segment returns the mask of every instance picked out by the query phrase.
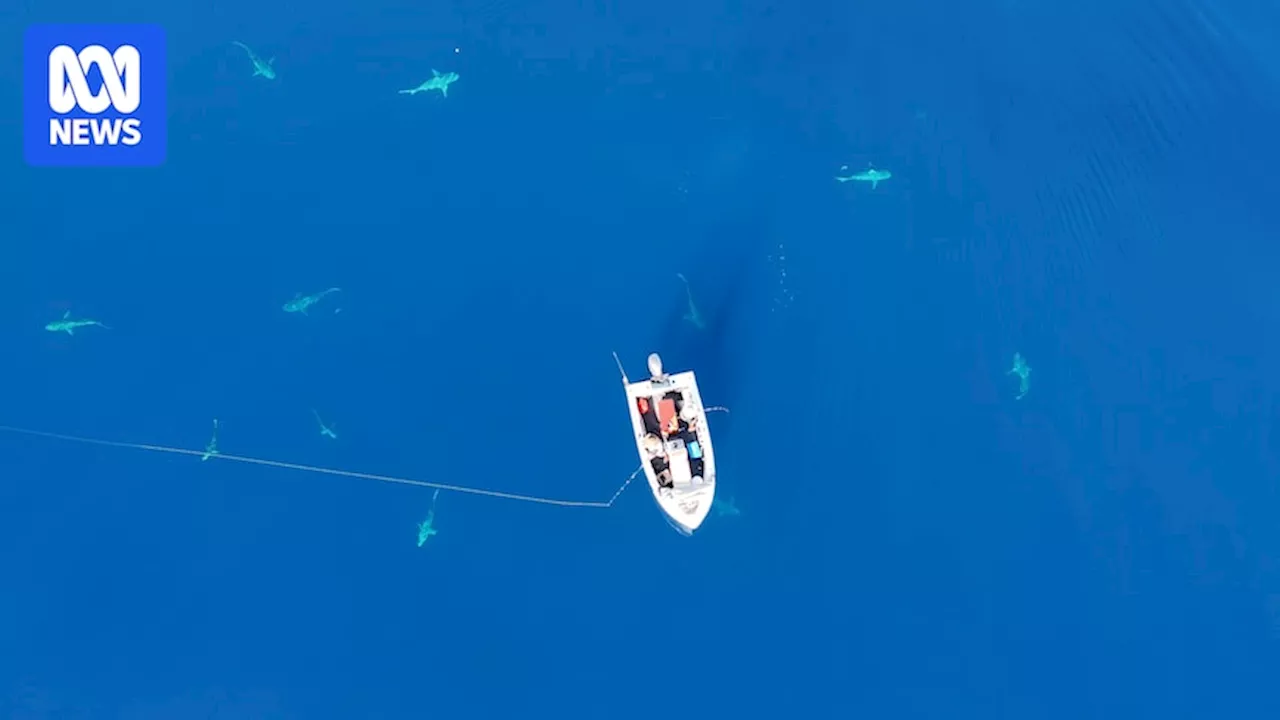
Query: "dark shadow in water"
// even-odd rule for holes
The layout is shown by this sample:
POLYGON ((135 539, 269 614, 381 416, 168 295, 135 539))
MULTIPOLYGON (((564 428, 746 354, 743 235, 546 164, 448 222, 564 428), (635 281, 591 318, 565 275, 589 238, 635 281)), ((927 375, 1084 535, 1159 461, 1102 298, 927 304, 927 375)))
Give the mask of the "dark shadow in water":
POLYGON ((714 223, 702 231, 703 236, 681 260, 673 263, 670 279, 654 279, 659 285, 667 288, 665 318, 656 343, 669 371, 696 370, 705 405, 734 407, 743 389, 749 364, 744 356, 746 349, 754 346, 750 334, 768 312, 767 258, 770 238, 770 225, 764 212, 750 211, 733 220, 714 223), (684 284, 676 275, 680 271, 686 276, 703 325, 700 329, 684 317, 690 308, 684 284))

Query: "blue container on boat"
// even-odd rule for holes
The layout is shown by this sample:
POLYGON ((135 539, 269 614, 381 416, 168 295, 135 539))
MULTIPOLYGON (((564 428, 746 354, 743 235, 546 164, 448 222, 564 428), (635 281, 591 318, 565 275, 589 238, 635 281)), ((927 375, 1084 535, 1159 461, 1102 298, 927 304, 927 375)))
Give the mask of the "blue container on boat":
POLYGON ((702 459, 702 451, 699 442, 695 440, 687 444, 687 448, 689 456, 694 459, 702 459))

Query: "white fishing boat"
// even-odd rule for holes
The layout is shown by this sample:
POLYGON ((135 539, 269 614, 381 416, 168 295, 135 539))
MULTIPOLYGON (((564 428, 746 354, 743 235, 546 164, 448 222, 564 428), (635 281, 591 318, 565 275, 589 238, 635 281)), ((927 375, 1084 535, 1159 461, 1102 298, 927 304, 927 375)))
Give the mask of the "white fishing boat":
POLYGON ((712 506, 715 490, 715 458, 704 406, 693 370, 671 375, 664 373, 661 358, 655 353, 648 356, 649 379, 631 383, 615 353, 614 357, 622 374, 637 449, 654 498, 670 524, 683 535, 689 536, 703 523, 712 506))

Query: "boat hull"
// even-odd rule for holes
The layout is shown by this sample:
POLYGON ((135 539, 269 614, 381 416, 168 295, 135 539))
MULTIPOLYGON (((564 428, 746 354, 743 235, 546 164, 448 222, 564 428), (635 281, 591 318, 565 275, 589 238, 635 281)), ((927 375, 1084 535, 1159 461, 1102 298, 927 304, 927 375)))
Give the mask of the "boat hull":
POLYGON ((683 535, 690 535, 699 528, 710 512, 714 499, 716 483, 715 455, 705 409, 693 371, 689 371, 627 384, 626 388, 636 445, 653 498, 671 526, 683 535))

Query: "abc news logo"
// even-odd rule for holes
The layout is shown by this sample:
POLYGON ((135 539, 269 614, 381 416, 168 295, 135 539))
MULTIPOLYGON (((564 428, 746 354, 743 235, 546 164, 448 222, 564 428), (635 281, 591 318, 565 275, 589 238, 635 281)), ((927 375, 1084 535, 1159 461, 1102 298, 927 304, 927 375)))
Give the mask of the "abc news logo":
POLYGON ((121 45, 111 52, 101 45, 89 45, 78 51, 67 45, 57 45, 48 53, 48 104, 53 113, 62 116, 49 118, 49 145, 54 146, 137 146, 142 140, 142 120, 134 117, 98 117, 110 109, 120 116, 127 116, 137 111, 142 101, 141 53, 134 45, 121 45), (96 67, 103 80, 96 93, 91 90, 88 79, 91 69, 96 67), (64 117, 78 110, 82 113, 96 117, 64 117))
POLYGON ((24 31, 22 59, 22 98, 23 150, 26 164, 37 167, 156 167, 164 164, 167 153, 167 42, 163 27, 150 24, 32 24, 24 31))

